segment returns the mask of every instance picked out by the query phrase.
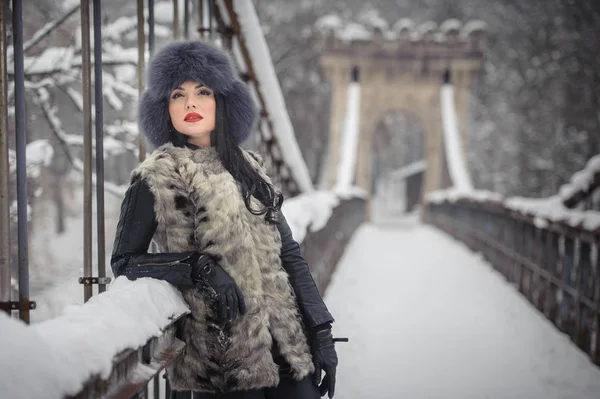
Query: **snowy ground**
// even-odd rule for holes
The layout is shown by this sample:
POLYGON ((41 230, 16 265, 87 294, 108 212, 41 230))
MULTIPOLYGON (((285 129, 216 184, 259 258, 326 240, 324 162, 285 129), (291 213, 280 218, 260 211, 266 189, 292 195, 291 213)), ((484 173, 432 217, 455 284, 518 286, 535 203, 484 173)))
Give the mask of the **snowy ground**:
POLYGON ((350 337, 350 342, 337 344, 340 361, 335 399, 395 399, 399 398, 490 399, 595 399, 600 398, 600 369, 594 366, 582 352, 560 333, 482 259, 440 231, 420 224, 414 219, 404 219, 394 226, 365 225, 358 230, 339 264, 326 296, 326 301, 335 318, 334 335, 350 337))

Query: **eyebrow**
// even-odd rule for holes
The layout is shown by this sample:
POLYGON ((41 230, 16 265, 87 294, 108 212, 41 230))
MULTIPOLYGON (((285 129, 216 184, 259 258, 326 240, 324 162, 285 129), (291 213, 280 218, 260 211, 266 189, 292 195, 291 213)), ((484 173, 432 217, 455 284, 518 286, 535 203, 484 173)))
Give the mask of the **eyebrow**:
MULTIPOLYGON (((200 84, 196 86, 195 89, 201 88, 203 87, 207 87, 201 84, 200 84)), ((175 89, 173 90, 185 90, 181 87, 182 86, 178 87, 175 89)), ((208 87, 207 88, 208 90, 208 87)))

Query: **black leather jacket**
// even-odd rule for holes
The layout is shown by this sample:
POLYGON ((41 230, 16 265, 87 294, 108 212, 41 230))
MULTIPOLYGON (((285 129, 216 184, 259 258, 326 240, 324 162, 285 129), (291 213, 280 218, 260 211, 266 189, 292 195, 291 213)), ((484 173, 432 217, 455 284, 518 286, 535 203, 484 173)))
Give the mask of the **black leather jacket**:
MULTIPOLYGON (((120 218, 117 228, 111 261, 111 265, 115 278, 123 274, 132 280, 143 277, 150 277, 165 280, 177 287, 193 287, 191 279, 191 265, 198 259, 199 253, 192 252, 182 253, 147 253, 148 249, 157 226, 154 210, 154 197, 146 183, 141 180, 135 180, 129 187, 122 202, 120 218)), ((285 218, 281 213, 277 225, 282 241, 281 258, 283 267, 287 272, 306 326, 310 329, 319 329, 328 328, 333 319, 321 297, 297 242, 293 239, 291 230, 285 218)))

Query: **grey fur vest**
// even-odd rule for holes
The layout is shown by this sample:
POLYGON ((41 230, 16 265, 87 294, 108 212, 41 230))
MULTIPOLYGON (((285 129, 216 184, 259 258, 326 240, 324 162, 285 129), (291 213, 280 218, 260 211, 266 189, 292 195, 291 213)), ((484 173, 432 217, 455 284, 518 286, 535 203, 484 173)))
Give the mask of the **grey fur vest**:
MULTIPOLYGON (((280 260, 281 238, 276 226, 265 222, 263 216, 252 215, 244 204, 238 184, 222 165, 215 148, 192 149, 165 144, 157 149, 132 172, 132 177, 139 176, 147 182, 155 198, 155 210, 158 226, 153 238, 162 252, 200 251, 216 256, 220 264, 233 278, 243 293, 249 313, 226 325, 217 324, 208 302, 196 289, 184 290, 183 295, 192 313, 184 321, 180 330, 182 339, 187 345, 183 356, 167 370, 172 389, 214 392, 226 392, 276 386, 279 382, 279 370, 272 357, 272 345, 275 340, 282 355, 291 366, 293 377, 299 380, 309 375, 314 369, 301 316, 289 280, 280 260)), ((265 179, 269 180, 259 163, 249 153, 244 152, 247 159, 265 179)), ((258 200, 252 198, 253 209, 259 208, 258 200)))

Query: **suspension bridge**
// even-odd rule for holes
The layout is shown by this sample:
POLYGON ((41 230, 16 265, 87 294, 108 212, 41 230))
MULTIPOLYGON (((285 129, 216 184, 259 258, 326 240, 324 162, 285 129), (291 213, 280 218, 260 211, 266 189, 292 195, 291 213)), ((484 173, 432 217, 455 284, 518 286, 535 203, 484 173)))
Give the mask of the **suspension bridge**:
MULTIPOLYGON (((173 38, 190 37, 190 21, 195 18, 199 37, 219 44, 231 55, 262 111, 252 146, 262 154, 277 186, 288 196, 283 210, 336 320, 335 332, 350 337, 350 343, 338 345, 340 361, 337 396, 342 399, 373 398, 600 398, 600 157, 596 157, 554 196, 542 199, 505 197, 473 188, 466 162, 470 92, 483 63, 484 24, 474 20, 463 25, 457 21, 418 27, 404 19, 390 28, 376 21, 370 26, 346 25, 333 15, 318 22, 322 35, 321 64, 332 85, 331 116, 327 162, 317 186, 313 185, 288 116, 267 45, 251 2, 239 0, 197 1, 198 16, 192 16, 186 0, 183 21, 173 18, 173 38), (392 188, 378 192, 385 198, 375 198, 370 146, 378 118, 389 109, 415 114, 425 129, 424 159, 391 174, 392 188), (391 218, 380 205, 402 203, 404 212, 391 218)), ((102 31, 100 1, 93 1, 94 21, 90 19, 89 1, 73 6, 67 14, 81 12, 81 60, 73 60, 82 70, 83 160, 75 163, 84 183, 84 219, 82 267, 68 276, 83 288, 84 303, 69 306, 50 319, 30 324, 30 314, 44 305, 30 297, 27 255, 28 170, 32 171, 25 131, 25 51, 43 32, 23 44, 21 0, 12 1, 12 48, 6 40, 7 8, 0 10, 1 133, 0 154, 3 167, 15 173, 17 208, 11 215, 7 179, 0 181, 1 238, 0 321, 2 333, 0 392, 7 397, 43 398, 166 397, 169 387, 162 375, 165 367, 175 361, 185 345, 175 337, 175 322, 189 311, 180 294, 165 282, 143 279, 134 282, 106 277, 104 253, 104 190, 118 192, 123 188, 103 183, 102 134, 95 133, 96 165, 92 167, 93 131, 103 132, 102 31), (97 268, 92 267, 92 201, 96 188, 97 268), (15 124, 16 142, 14 151, 8 148, 8 122, 15 124), (92 93, 96 94, 94 121, 92 117, 92 93), (94 45, 90 46, 92 24, 95 28, 94 45), (18 237, 16 251, 8 238, 18 237), (14 109, 9 113, 9 99, 14 96, 14 109), (14 83, 8 91, 9 76, 14 83)), ((137 66, 140 77, 154 46, 154 1, 138 1, 137 17, 129 25, 137 34, 137 66)), ((148 149, 140 139, 137 154, 141 160, 148 149)), ((50 129, 60 138, 62 129, 55 122, 50 129)), ((43 83, 36 89, 44 105, 43 83)), ((178 0, 173 1, 173 15, 178 15, 178 0)))

